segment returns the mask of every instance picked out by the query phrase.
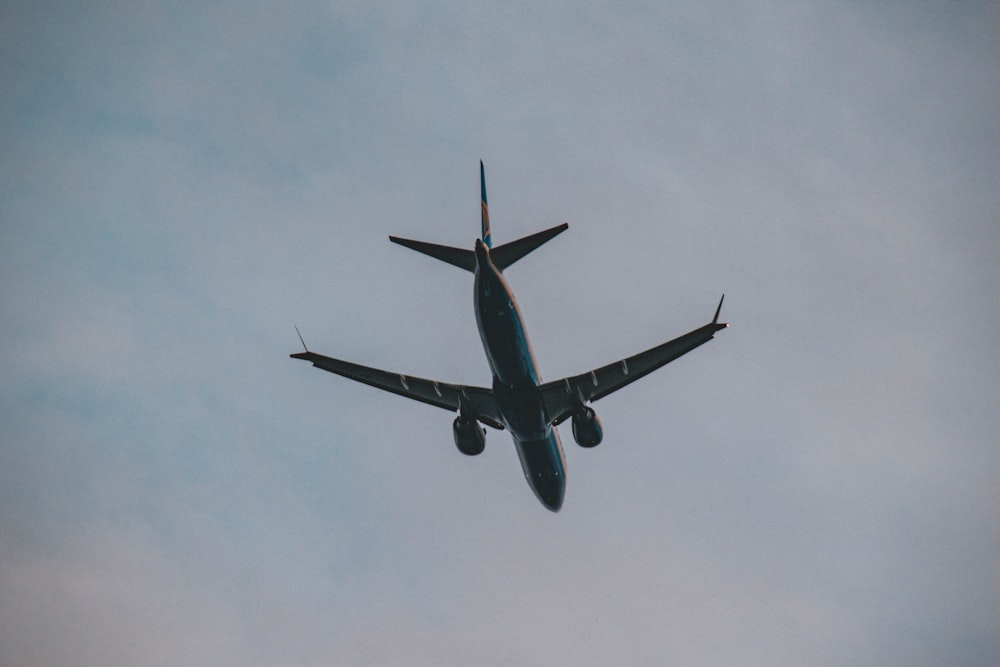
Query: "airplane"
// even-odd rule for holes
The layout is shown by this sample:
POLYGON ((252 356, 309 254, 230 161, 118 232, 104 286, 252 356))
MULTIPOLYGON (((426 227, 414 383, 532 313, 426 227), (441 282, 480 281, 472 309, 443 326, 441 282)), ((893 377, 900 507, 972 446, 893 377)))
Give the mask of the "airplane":
POLYGON ((293 358, 308 361, 315 367, 393 393, 458 413, 453 423, 453 441, 460 452, 473 457, 484 451, 486 431, 481 425, 510 432, 526 479, 539 501, 552 512, 559 512, 565 495, 566 460, 556 426, 570 418, 575 442, 588 449, 603 442, 603 426, 590 404, 635 381, 713 339, 715 333, 729 325, 718 322, 724 294, 710 323, 642 352, 584 373, 542 383, 524 325, 522 314, 502 271, 569 227, 565 223, 496 247, 492 246, 483 162, 480 160, 481 192, 481 235, 471 250, 389 236, 390 241, 474 273, 475 315, 479 333, 493 377, 491 388, 451 384, 377 369, 311 352, 299 333, 304 352, 289 355, 293 358))

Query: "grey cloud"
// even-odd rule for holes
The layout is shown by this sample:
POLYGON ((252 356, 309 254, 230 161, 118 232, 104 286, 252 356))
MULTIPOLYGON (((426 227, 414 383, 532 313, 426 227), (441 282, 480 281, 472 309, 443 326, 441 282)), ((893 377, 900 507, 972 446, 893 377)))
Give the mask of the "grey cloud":
POLYGON ((0 350, 0 536, 0 662, 295 664, 585 663, 792 664, 990 664, 1000 654, 995 436, 997 241, 997 12, 991 8, 813 3, 745 9, 705 3, 619 8, 375 5, 300 3, 278 12, 223 5, 183 10, 147 3, 124 8, 3 9, 0 198, 0 313, 9 329, 0 350), (290 361, 296 322, 314 349, 413 374, 480 384, 489 380, 472 319, 469 277, 389 245, 390 232, 454 245, 470 242, 478 228, 476 159, 486 159, 495 236, 507 240, 566 219, 572 230, 510 273, 545 377, 576 373, 684 331, 706 319, 722 290, 731 327, 707 347, 597 405, 608 439, 594 452, 574 447, 567 432, 568 496, 560 515, 545 514, 525 486, 505 433, 490 432, 485 455, 467 460, 450 443, 450 415, 311 371, 290 361))

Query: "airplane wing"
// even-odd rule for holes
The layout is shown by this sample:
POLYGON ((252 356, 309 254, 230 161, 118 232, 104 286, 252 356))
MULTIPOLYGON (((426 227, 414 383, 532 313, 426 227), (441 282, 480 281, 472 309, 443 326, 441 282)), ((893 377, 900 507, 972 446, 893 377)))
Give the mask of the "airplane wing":
POLYGON ((711 340, 716 332, 729 325, 717 322, 722 304, 721 300, 712 322, 676 338, 637 354, 582 374, 542 384, 539 388, 544 404, 549 423, 558 424, 569 417, 584 404, 597 400, 637 380, 711 340))
POLYGON ((462 412, 494 428, 503 429, 492 391, 486 388, 451 384, 389 372, 322 355, 308 351, 291 354, 292 358, 309 361, 316 367, 383 390, 455 412, 462 412))

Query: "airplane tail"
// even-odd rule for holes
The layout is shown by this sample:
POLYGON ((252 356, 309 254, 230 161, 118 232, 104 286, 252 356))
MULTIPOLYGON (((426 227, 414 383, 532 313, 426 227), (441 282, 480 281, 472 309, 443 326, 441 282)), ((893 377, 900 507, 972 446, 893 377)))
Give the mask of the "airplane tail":
POLYGON ((474 251, 465 249, 402 238, 389 235, 389 240, 403 246, 417 251, 440 260, 471 272, 475 272, 476 260, 474 251))
POLYGON ((490 254, 495 265, 502 271, 568 228, 568 223, 563 222, 559 225, 502 245, 492 250, 490 254))
POLYGON ((482 160, 480 160, 481 190, 482 231, 482 241, 488 248, 492 249, 491 233, 490 232, 488 207, 485 181, 484 166, 482 160))
MULTIPOLYGON (((483 162, 480 160, 482 225, 482 242, 490 249, 490 255, 494 264, 502 271, 569 227, 564 223, 497 247, 492 249, 483 162)), ((391 241, 471 272, 475 272, 476 260, 474 251, 465 249, 390 236, 391 241)))

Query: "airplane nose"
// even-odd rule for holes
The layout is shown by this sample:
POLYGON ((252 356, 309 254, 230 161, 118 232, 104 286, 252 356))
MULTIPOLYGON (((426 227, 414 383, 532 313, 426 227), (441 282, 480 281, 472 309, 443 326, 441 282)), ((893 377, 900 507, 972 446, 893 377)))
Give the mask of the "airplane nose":
POLYGON ((538 483, 535 488, 538 497, 545 507, 554 512, 559 512, 563 503, 565 492, 565 485, 564 478, 561 476, 548 477, 538 483))

